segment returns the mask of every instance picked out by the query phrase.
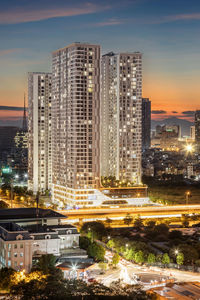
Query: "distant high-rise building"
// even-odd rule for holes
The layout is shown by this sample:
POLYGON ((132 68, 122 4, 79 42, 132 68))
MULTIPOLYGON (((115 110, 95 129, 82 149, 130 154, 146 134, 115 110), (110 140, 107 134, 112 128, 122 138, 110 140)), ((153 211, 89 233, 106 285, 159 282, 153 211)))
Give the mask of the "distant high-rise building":
POLYGON ((200 110, 196 110, 195 115, 195 141, 198 146, 199 149, 200 147, 200 110))
POLYGON ((195 140, 195 126, 190 126, 190 138, 193 140, 195 140))
POLYGON ((130 53, 123 53, 115 54, 112 52, 104 55, 103 54, 101 66, 101 176, 114 176, 121 181, 134 183, 136 185, 141 183, 141 163, 142 141, 142 54, 138 52, 130 53))
POLYGON ((18 127, 10 126, 0 126, 0 167, 4 166, 8 164, 10 165, 10 161, 12 160, 16 149, 15 146, 15 136, 19 129, 18 127))
POLYGON ((53 96, 52 103, 52 159, 53 165, 52 192, 53 200, 62 201, 71 206, 77 205, 80 206, 91 205, 96 200, 95 195, 95 189, 99 188, 100 176, 100 46, 83 43, 75 43, 53 52, 53 57, 52 92, 53 96))
POLYGON ((28 164, 28 131, 26 114, 25 95, 24 96, 24 110, 22 126, 17 132, 14 139, 15 139, 16 151, 15 150, 14 160, 15 168, 18 170, 22 170, 26 172, 27 172, 28 164))
POLYGON ((53 76, 49 73, 29 73, 28 80, 28 131, 29 135, 28 146, 29 151, 28 156, 28 188, 35 193, 44 191, 50 188, 51 182, 51 176, 52 172, 51 168, 51 76, 53 76))
POLYGON ((148 149, 150 148, 151 142, 151 101, 147 98, 142 98, 142 148, 143 150, 148 149))

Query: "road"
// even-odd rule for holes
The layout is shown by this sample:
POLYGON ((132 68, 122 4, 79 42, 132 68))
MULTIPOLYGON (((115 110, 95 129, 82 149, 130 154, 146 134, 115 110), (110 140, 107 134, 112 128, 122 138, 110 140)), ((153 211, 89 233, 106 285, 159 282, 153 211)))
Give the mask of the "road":
MULTIPOLYGON (((107 286, 110 286, 111 283, 120 279, 127 284, 136 284, 138 283, 142 285, 145 290, 149 289, 154 286, 163 285, 168 282, 172 281, 181 282, 187 282, 196 281, 200 282, 200 274, 196 273, 177 270, 171 269, 165 269, 157 267, 152 267, 140 266, 125 260, 126 259, 121 259, 117 269, 111 269, 107 270, 105 274, 102 274, 97 264, 92 266, 90 272, 90 276, 94 278, 102 283, 107 286)), ((112 253, 110 251, 106 251, 106 256, 105 256, 108 261, 111 261, 112 257, 112 253)))
POLYGON ((76 219, 85 221, 90 220, 110 218, 114 219, 115 218, 122 218, 128 214, 128 213, 134 216, 138 215, 148 217, 159 217, 157 216, 167 217, 178 216, 183 214, 187 214, 200 213, 200 205, 178 205, 174 206, 160 206, 138 207, 115 208, 102 208, 86 209, 64 210, 57 211, 67 216, 68 220, 76 220, 76 219))

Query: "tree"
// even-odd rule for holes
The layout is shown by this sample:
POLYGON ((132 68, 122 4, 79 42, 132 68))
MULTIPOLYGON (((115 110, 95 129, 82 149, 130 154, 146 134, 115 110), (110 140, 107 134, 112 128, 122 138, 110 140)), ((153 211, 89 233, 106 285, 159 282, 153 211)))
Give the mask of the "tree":
POLYGON ((87 250, 89 246, 91 243, 90 239, 89 238, 84 236, 80 236, 79 241, 79 245, 81 249, 87 250))
POLYGON ((120 260, 120 257, 118 253, 115 253, 112 258, 112 264, 115 268, 117 266, 120 260))
POLYGON ((128 226, 133 222, 133 217, 129 214, 127 214, 123 220, 125 225, 129 225, 128 226))
POLYGON ((136 251, 134 258, 135 262, 140 264, 144 263, 144 254, 142 250, 141 250, 137 252, 136 251))
POLYGON ((55 269, 56 257, 52 254, 44 254, 46 255, 42 255, 39 259, 37 264, 36 265, 36 269, 40 270, 41 271, 45 274, 49 274, 51 271, 55 269))
POLYGON ((170 263, 170 258, 168 254, 169 253, 164 253, 163 257, 162 258, 162 262, 165 266, 166 265, 170 263))
POLYGON ((107 269, 107 263, 103 262, 99 262, 98 267, 99 265, 99 267, 102 271, 104 274, 107 269))
POLYGON ((115 240, 111 239, 107 242, 107 246, 110 248, 113 248, 115 245, 114 241, 115 240))
POLYGON ((157 235, 165 235, 167 236, 169 231, 169 227, 165 224, 161 223, 161 224, 155 226, 154 231, 156 234, 157 235))
POLYGON ((156 222, 151 220, 148 220, 146 223, 147 229, 151 230, 154 229, 154 228, 156 224, 156 222))
POLYGON ((156 262, 157 262, 161 263, 162 261, 162 254, 157 254, 156 258, 156 262))
POLYGON ((170 232, 168 237, 170 238, 168 239, 182 239, 182 232, 178 230, 174 230, 170 232))
POLYGON ((125 258, 128 260, 134 260, 135 254, 135 252, 133 248, 130 248, 126 249, 126 250, 124 254, 125 258))
POLYGON ((9 205, 5 202, 2 200, 0 200, 0 209, 5 209, 9 207, 9 205))
POLYGON ((10 288, 11 284, 11 277, 17 272, 11 268, 4 267, 6 268, 1 268, 0 271, 0 289, 7 290, 10 288))
POLYGON ((113 222, 110 218, 106 218, 106 221, 105 221, 108 226, 109 228, 112 222, 113 222))
POLYGON ((182 225, 185 229, 186 228, 189 226, 189 222, 187 218, 186 217, 182 219, 182 225))
POLYGON ((93 243, 89 245, 87 252, 89 256, 94 258, 97 261, 104 261, 105 251, 105 249, 100 245, 94 242, 93 243))
POLYGON ((185 244, 180 244, 178 247, 179 250, 182 254, 183 252, 184 257, 184 261, 186 264, 190 264, 197 260, 199 257, 198 251, 191 245, 185 244))
POLYGON ((143 225, 143 222, 140 216, 137 216, 137 219, 136 217, 133 223, 134 227, 136 227, 138 231, 139 230, 140 230, 143 225))
POLYGON ((96 240, 101 240, 102 238, 103 237, 107 235, 107 231, 103 223, 101 222, 88 222, 84 223, 80 230, 82 234, 86 235, 90 232, 92 236, 92 240, 98 239, 96 240))
POLYGON ((149 256, 148 254, 147 260, 148 264, 154 264, 156 260, 156 258, 154 254, 153 253, 149 253, 149 256))
POLYGON ((178 265, 183 265, 184 261, 184 257, 183 253, 178 253, 178 255, 176 257, 176 261, 178 265))

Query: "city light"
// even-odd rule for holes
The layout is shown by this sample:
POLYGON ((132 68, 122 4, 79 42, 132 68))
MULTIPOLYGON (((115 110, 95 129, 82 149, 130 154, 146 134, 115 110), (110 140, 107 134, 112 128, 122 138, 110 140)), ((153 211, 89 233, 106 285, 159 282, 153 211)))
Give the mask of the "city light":
POLYGON ((193 145, 189 144, 188 143, 185 147, 185 150, 189 153, 193 152, 194 150, 193 145))

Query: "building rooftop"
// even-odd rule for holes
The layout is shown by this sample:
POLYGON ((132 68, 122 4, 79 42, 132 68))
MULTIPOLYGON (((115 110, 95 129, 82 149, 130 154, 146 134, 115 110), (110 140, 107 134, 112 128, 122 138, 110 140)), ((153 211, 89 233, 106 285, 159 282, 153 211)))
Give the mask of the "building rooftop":
POLYGON ((1 209, 0 212, 0 224, 2 221, 9 220, 29 219, 55 218, 65 218, 67 217, 50 209, 32 208, 14 208, 12 209, 1 209))
POLYGON ((6 241, 22 240, 30 240, 31 238, 28 232, 28 231, 25 230, 17 224, 13 223, 1 223, 0 226, 0 238, 6 241))
POLYGON ((64 50, 68 48, 75 47, 100 47, 100 45, 96 44, 92 44, 85 42, 86 43, 82 42, 84 43, 79 42, 76 42, 72 43, 66 46, 56 50, 51 53, 54 54, 55 54, 60 51, 64 50))

